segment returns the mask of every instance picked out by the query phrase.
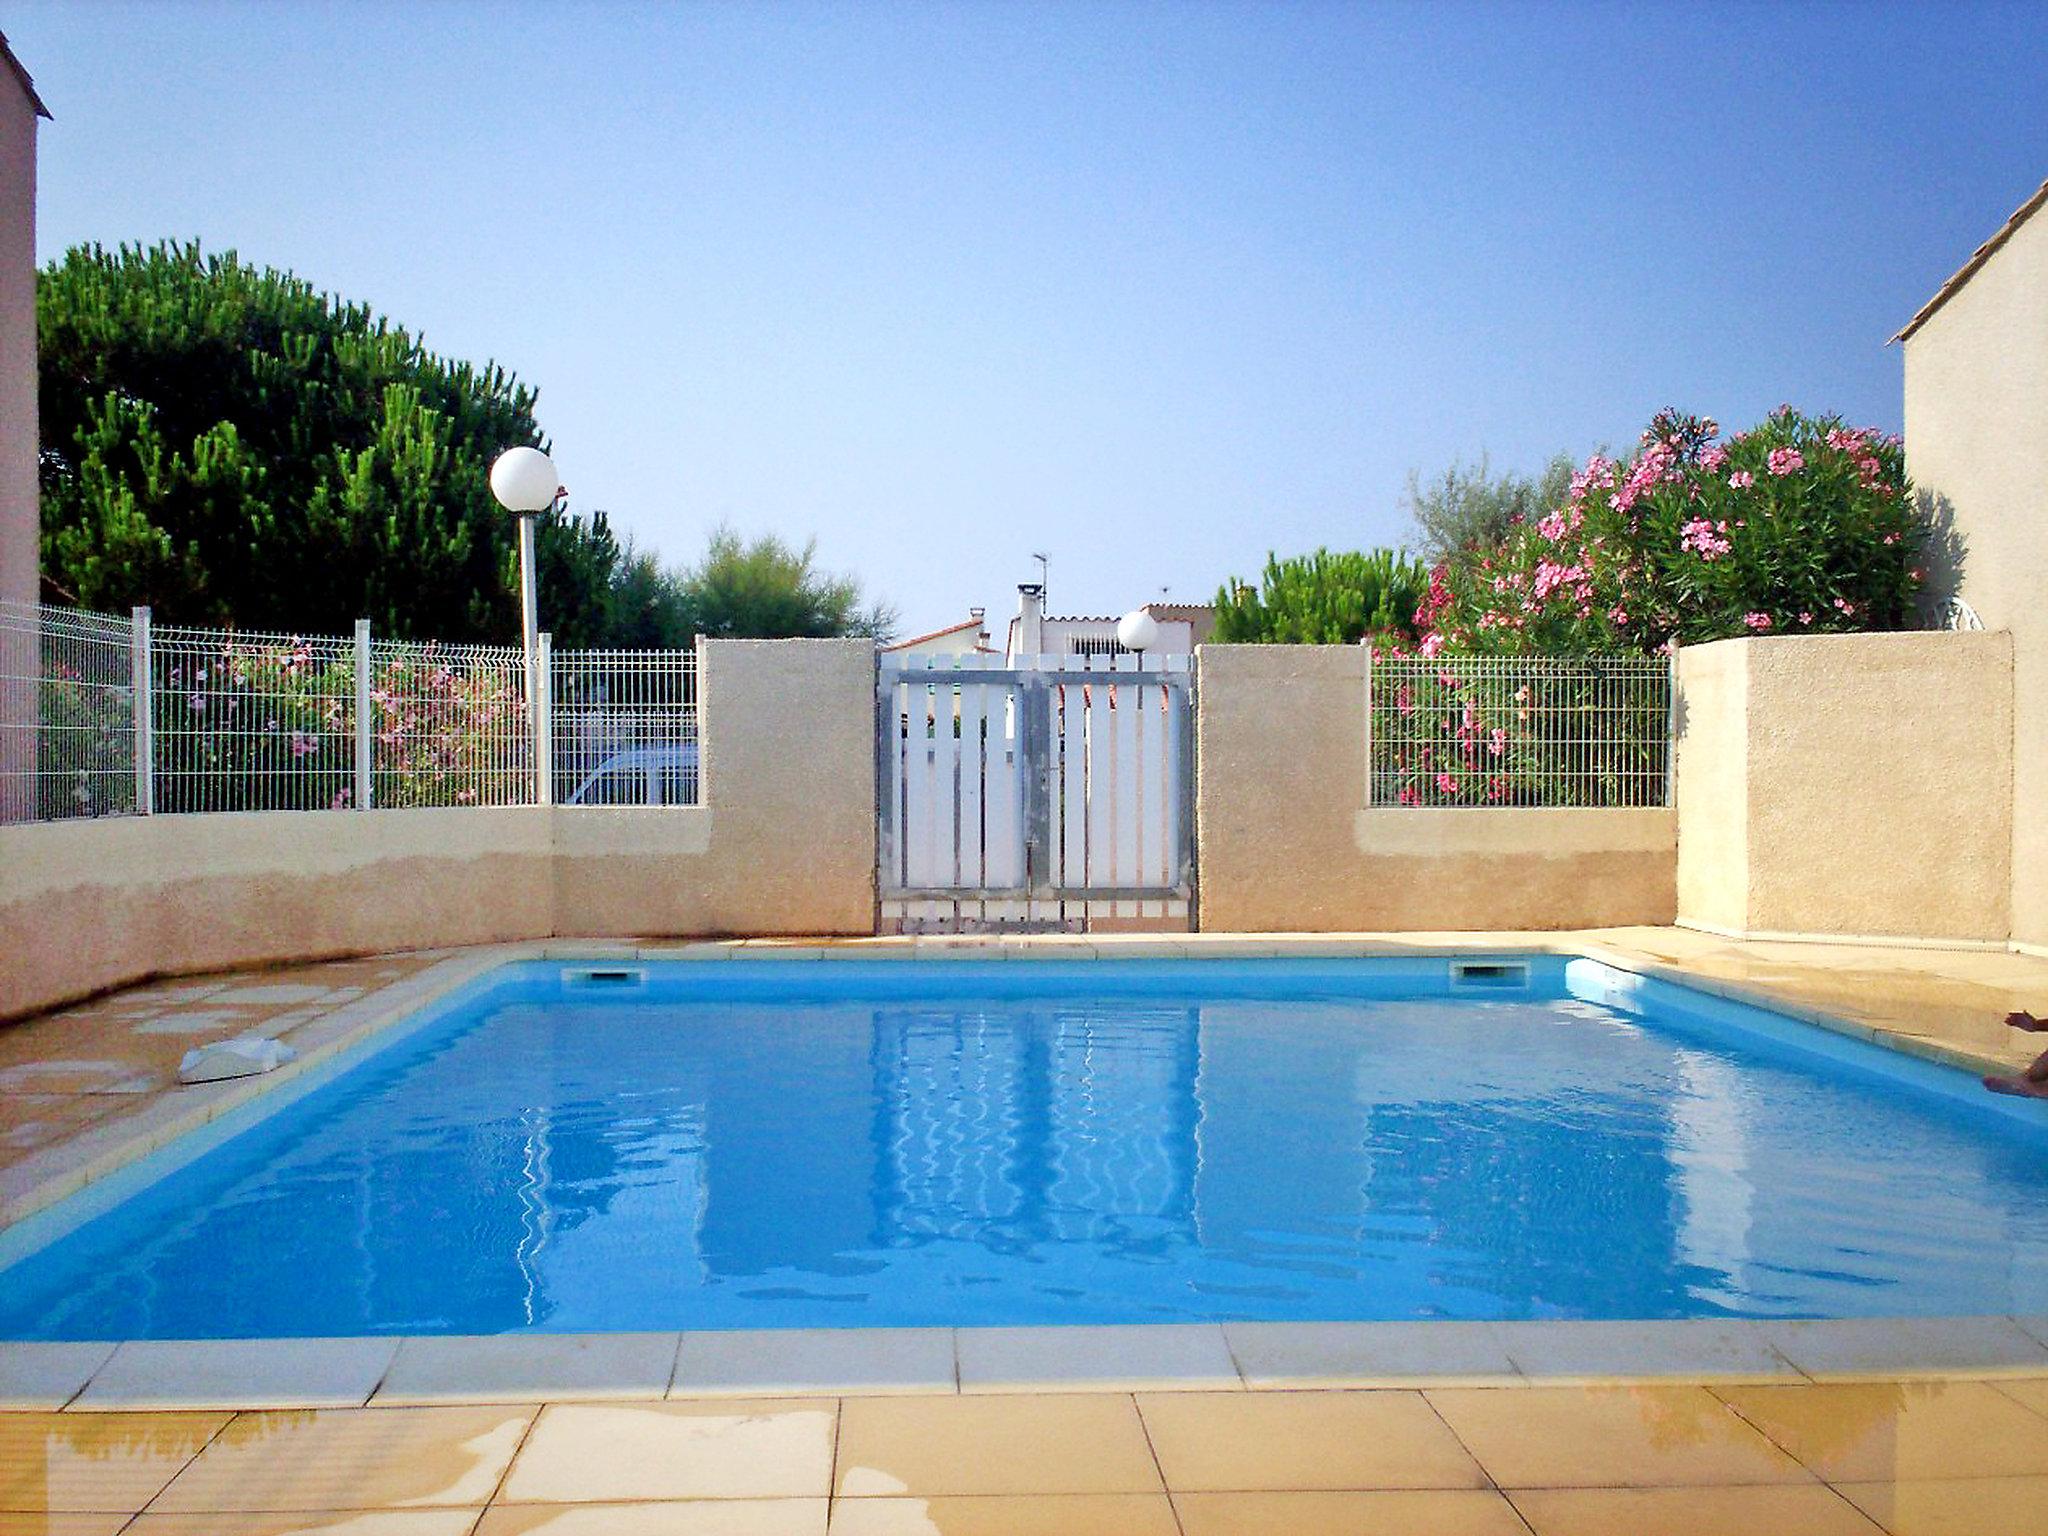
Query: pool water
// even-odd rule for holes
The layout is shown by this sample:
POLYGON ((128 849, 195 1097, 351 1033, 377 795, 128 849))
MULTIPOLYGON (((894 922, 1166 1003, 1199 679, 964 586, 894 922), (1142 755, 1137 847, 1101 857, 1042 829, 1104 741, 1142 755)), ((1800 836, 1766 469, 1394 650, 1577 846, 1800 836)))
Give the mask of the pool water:
POLYGON ((1992 1101, 1970 1078, 1759 1011, 1584 962, 1545 958, 1466 988, 1435 961, 739 962, 648 964, 609 982, 562 963, 511 965, 195 1157, 188 1146, 130 1172, 119 1204, 50 1212, 46 1243, 0 1273, 0 1337, 66 1339, 1222 1320, 1814 1316, 2048 1312, 2048 1107, 1992 1101))

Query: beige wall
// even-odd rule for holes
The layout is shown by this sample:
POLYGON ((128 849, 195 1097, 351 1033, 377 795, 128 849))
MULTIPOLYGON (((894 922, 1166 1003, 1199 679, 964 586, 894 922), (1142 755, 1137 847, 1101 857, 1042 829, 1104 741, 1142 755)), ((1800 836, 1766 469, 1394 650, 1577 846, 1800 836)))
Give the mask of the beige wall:
POLYGON ((37 120, 34 103, 11 68, 0 62, 0 600, 35 602, 37 592, 39 516, 38 507, 37 366, 35 310, 35 147, 37 120))
POLYGON ((1362 647, 1204 646, 1199 654, 1198 717, 1199 924, 1206 930, 1305 931, 1539 928, 1670 922, 1675 911, 1676 819, 1665 810, 1423 810, 1366 807, 1365 652, 1362 647))
POLYGON ((1749 786, 1747 748, 1748 641, 1730 641, 1682 649, 1679 656, 1675 796, 1678 821, 1677 892, 1679 916, 1684 920, 1731 932, 1748 927, 1747 881, 1749 825, 1749 786))
POLYGON ((147 976, 371 951, 566 935, 870 933, 874 908, 873 649, 866 641, 712 642, 704 646, 705 805, 685 808, 510 808, 167 816, 0 827, 0 1017, 14 1016, 147 976))
POLYGON ((1921 633, 1753 638, 1690 648, 1680 658, 1680 921, 1723 931, 2003 941, 2010 927, 2012 645, 2006 634, 1921 633))
MULTIPOLYGON (((35 277, 36 106, 12 68, 0 59, 0 602, 33 603, 38 593, 39 518, 35 277)), ((0 824, 25 819, 33 806, 33 720, 38 701, 32 685, 4 680, 34 675, 33 638, 0 625, 0 824)))
POLYGON ((2048 945, 2048 605, 2042 598, 2048 583, 2048 207, 2037 211, 1904 343, 1905 423, 1909 474, 1940 515, 1951 519, 1962 546, 1960 591, 1989 629, 2010 630, 2013 639, 2014 696, 2011 928, 2016 941, 2048 945))

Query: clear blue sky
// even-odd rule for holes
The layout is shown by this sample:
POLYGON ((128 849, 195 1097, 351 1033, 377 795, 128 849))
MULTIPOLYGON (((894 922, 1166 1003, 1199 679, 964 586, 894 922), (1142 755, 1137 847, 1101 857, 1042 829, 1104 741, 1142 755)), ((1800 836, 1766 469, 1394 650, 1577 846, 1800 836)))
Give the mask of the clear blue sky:
POLYGON ((856 5, 113 5, 14 1, 0 20, 57 117, 42 132, 41 248, 191 235, 373 304, 450 354, 499 360, 533 384, 573 497, 672 559, 694 556, 711 524, 818 539, 821 557, 900 605, 906 630, 938 626, 979 602, 1004 615, 1047 550, 1056 611, 1116 612, 1165 588, 1193 600, 1280 551, 1398 540, 1407 471, 1486 451, 1497 465, 1532 469, 1554 450, 1625 444, 1666 403, 1746 425, 1782 401, 1900 426, 1899 325, 2048 173, 2048 5, 856 5))

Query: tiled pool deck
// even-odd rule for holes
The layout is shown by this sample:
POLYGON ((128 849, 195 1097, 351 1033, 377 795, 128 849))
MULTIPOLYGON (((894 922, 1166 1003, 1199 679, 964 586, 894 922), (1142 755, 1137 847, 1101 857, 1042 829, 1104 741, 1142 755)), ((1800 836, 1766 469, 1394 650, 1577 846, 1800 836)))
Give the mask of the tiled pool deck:
MULTIPOLYGON (((2048 1533, 2048 1320, 1987 1318, 1786 1323, 1240 1325, 1102 1329, 862 1330, 441 1339, 0 1346, 0 1534, 447 1536, 852 1533, 1302 1533, 1796 1532, 2048 1533)), ((174 1089, 176 1059, 193 1044, 254 1030, 288 1039, 314 1062, 493 965, 517 956, 975 954, 1580 952, 1808 1013, 1819 1022, 1961 1064, 2012 1067, 2038 1047, 1999 1022, 2009 1009, 2048 1005, 2048 959, 1989 952, 1727 941, 1676 929, 1581 933, 1129 938, 637 946, 610 941, 393 956, 140 987, 0 1031, 0 1220, 21 1216, 275 1082, 174 1089)))

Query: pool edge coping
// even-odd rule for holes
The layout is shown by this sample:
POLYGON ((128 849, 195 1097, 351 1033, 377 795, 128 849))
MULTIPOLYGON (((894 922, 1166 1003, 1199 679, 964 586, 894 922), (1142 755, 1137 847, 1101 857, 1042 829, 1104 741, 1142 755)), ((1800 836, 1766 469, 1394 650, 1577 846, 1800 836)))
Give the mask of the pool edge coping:
MULTIPOLYGON (((1475 1386, 1781 1383, 2048 1375, 2048 1318, 1989 1315, 1780 1320, 1714 1319, 1201 1323, 909 1329, 696 1330, 657 1334, 370 1335, 336 1339, 54 1341, 0 1341, 0 1411, 134 1411, 266 1409, 900 1393, 1216 1390, 1327 1390, 1475 1386), (892 1380, 835 1379, 683 1382, 682 1348, 694 1338, 769 1342, 822 1333, 871 1346, 885 1336, 946 1336, 952 1364, 949 1386, 934 1369, 892 1380), (665 1341, 671 1366, 659 1392, 632 1381, 578 1381, 576 1372, 522 1376, 505 1355, 603 1356, 624 1339, 665 1341), (477 1386, 429 1393, 385 1393, 388 1380, 407 1344, 461 1357, 477 1386), (1243 1356, 1290 1336, 1370 1362, 1352 1370, 1287 1370, 1246 1363, 1243 1356), (1207 1342, 1165 1347, 1150 1369, 1103 1370, 1103 1351, 1134 1330, 1207 1342), (192 1389, 104 1387, 105 1372, 155 1374, 195 1349, 214 1361, 188 1377, 192 1389), (999 1337, 1037 1369, 985 1370, 960 1356, 962 1335, 981 1343, 999 1337), (1433 1330, 1432 1347, 1465 1329, 1464 1361, 1417 1359, 1415 1329, 1433 1330), (322 1385, 303 1371, 307 1355, 325 1352, 348 1380, 322 1385), (359 1396, 349 1389, 381 1360, 374 1379, 359 1396), (281 1368, 298 1376, 296 1390, 276 1387, 281 1368), (490 1376, 519 1381, 519 1390, 491 1387, 490 1376)), ((1755 985, 1702 975, 1679 963, 1631 952, 1588 934, 1466 941, 1322 936, 1120 936, 1106 943, 1079 935, 1037 940, 884 938, 831 941, 525 941, 460 949, 305 1026, 294 1061, 260 1077, 175 1090, 110 1126, 94 1128, 0 1171, 0 1233, 360 1046, 502 966, 525 961, 1208 958, 1458 958, 1512 953, 1580 958, 1777 1013, 1838 1035, 1965 1071, 2004 1070, 2008 1064, 1934 1041, 1859 1022, 1755 985)))

